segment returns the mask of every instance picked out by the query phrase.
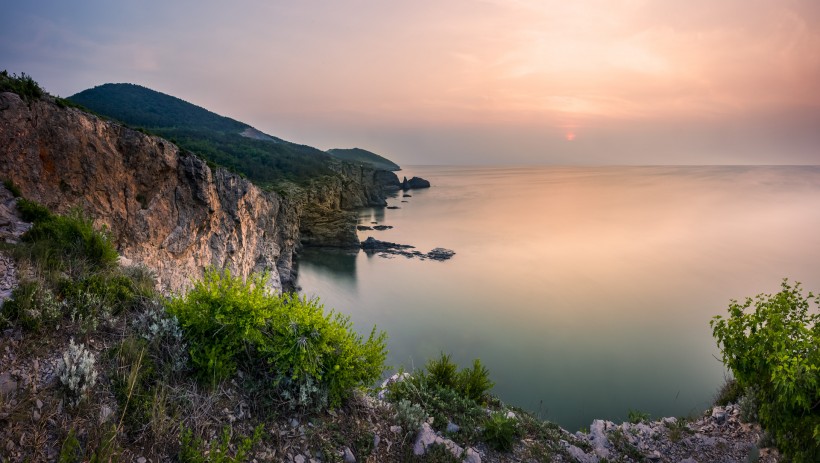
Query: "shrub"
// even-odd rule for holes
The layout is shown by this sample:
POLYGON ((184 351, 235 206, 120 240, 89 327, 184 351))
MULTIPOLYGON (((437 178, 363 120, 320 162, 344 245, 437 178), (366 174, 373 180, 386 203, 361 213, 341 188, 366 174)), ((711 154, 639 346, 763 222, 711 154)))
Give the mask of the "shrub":
POLYGON ((38 83, 29 76, 23 73, 19 76, 15 74, 9 74, 7 70, 3 70, 0 74, 0 92, 12 92, 17 94, 26 101, 42 98, 45 93, 38 83))
POLYGON ((425 421, 428 415, 422 407, 406 399, 402 399, 395 404, 397 420, 405 432, 415 432, 425 421))
POLYGON ((514 417, 509 417, 505 414, 501 412, 496 412, 489 416, 486 421, 483 436, 488 445, 496 450, 503 451, 511 451, 515 440, 519 437, 520 433, 517 421, 514 417))
POLYGON ((36 202, 21 198, 18 201, 16 206, 21 215, 22 219, 28 222, 40 222, 48 220, 53 217, 48 208, 36 202))
POLYGON ((62 363, 59 364, 57 373, 60 380, 70 397, 72 405, 78 405, 90 391, 96 383, 97 373, 95 365, 96 361, 94 354, 89 352, 82 343, 75 345, 72 337, 68 349, 62 353, 62 363))
POLYGON ((714 401, 714 405, 725 406, 733 403, 737 403, 743 393, 743 389, 734 378, 727 378, 716 394, 714 401))
POLYGON ((75 209, 66 215, 53 215, 45 208, 31 201, 19 200, 18 207, 25 219, 35 222, 32 228, 22 236, 22 241, 39 244, 33 258, 47 267, 63 268, 68 264, 84 264, 92 270, 99 270, 111 268, 117 263, 118 255, 108 234, 104 231, 95 230, 91 220, 75 209))
POLYGON ((37 331, 45 325, 50 325, 61 316, 59 304, 50 290, 40 282, 36 281, 23 281, 13 291, 10 299, 0 306, 0 320, 5 320, 5 323, 19 322, 25 330, 37 331))
POLYGON ((717 315, 710 324, 721 351, 723 361, 731 370, 742 388, 756 387, 759 419, 764 428, 771 432, 781 452, 797 462, 820 462, 820 315, 817 311, 820 299, 811 293, 804 295, 798 282, 793 287, 785 279, 779 292, 773 295, 761 294, 742 303, 731 300, 728 319, 717 315), (813 314, 808 310, 814 305, 813 314))
POLYGON ((263 431, 263 425, 259 424, 254 430, 252 436, 239 436, 239 442, 235 445, 236 451, 231 457, 229 450, 234 447, 231 443, 231 433, 229 428, 225 427, 218 441, 206 442, 199 437, 195 437, 190 429, 184 427, 180 433, 180 450, 177 459, 182 463, 226 463, 246 461, 248 454, 261 439, 263 431))
POLYGON ((428 379, 440 387, 451 388, 455 388, 457 381, 457 365, 451 361, 451 356, 448 354, 441 353, 439 358, 429 360, 425 368, 427 373, 428 379))
POLYGON ((472 368, 466 368, 459 372, 457 384, 458 384, 458 389, 471 399, 477 402, 481 402, 484 398, 486 394, 495 385, 489 378, 489 370, 481 364, 480 359, 475 359, 472 368))
POLYGON ((650 416, 649 413, 639 411, 630 409, 628 412, 628 421, 633 424, 636 424, 648 421, 650 416))
POLYGON ((232 276, 229 271, 209 269, 186 295, 173 298, 168 305, 168 311, 178 319, 187 339, 193 366, 202 379, 214 384, 233 375, 240 361, 248 363, 249 371, 265 371, 275 379, 275 384, 292 395, 305 398, 326 395, 330 406, 337 406, 354 386, 369 386, 381 375, 386 354, 384 333, 377 334, 374 328, 366 340, 354 332, 348 317, 332 312, 325 314, 319 302, 286 294, 272 294, 265 288, 266 274, 254 274, 245 281, 232 276))
POLYGON ((3 179, 3 184, 11 193, 15 198, 18 198, 22 196, 22 193, 19 187, 13 181, 9 179, 5 179, 4 181, 3 179))

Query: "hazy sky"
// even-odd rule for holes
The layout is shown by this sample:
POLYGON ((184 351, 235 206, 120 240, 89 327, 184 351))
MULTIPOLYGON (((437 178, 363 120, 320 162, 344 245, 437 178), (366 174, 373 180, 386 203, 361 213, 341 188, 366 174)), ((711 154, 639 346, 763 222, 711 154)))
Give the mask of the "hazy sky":
POLYGON ((401 164, 461 163, 642 164, 820 164, 820 0, 469 0, 234 1, 26 1, 3 7, 0 19, 0 68, 30 74, 52 93, 64 96, 107 82, 131 82, 153 88, 250 124, 266 133, 324 149, 359 146, 381 153, 401 164))

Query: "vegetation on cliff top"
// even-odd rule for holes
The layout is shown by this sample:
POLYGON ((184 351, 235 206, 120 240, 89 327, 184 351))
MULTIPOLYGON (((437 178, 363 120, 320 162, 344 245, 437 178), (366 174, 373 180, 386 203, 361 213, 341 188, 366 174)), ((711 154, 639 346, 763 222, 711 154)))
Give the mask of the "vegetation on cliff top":
POLYGON ((284 180, 302 183, 323 175, 331 175, 333 171, 329 167, 330 156, 318 149, 285 141, 274 137, 269 137, 262 139, 243 136, 243 132, 252 129, 249 125, 214 113, 175 97, 133 84, 105 84, 81 92, 69 97, 70 101, 80 104, 100 114, 163 137, 211 162, 242 174, 261 186, 272 186, 284 180))
POLYGON ((377 154, 360 148, 342 149, 329 149, 327 153, 335 157, 345 161, 370 165, 378 169, 392 171, 401 170, 400 166, 389 160, 377 154))

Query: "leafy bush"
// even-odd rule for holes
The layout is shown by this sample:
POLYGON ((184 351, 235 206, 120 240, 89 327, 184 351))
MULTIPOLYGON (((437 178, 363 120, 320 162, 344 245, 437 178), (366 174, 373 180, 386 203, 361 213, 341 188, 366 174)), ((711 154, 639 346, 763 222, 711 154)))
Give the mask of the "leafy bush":
POLYGON ((21 237, 24 242, 37 243, 33 250, 33 258, 45 267, 63 268, 70 264, 75 265, 83 264, 91 270, 99 270, 111 268, 117 263, 118 255, 108 234, 104 231, 98 231, 94 229, 92 221, 76 209, 65 215, 58 215, 50 213, 47 208, 28 200, 19 200, 18 208, 25 219, 35 222, 32 228, 21 237))
POLYGON ((20 76, 13 74, 9 74, 7 70, 3 70, 0 74, 0 92, 9 92, 16 93, 25 100, 30 101, 36 99, 42 98, 45 93, 38 83, 29 76, 22 72, 20 76))
POLYGON ((172 298, 167 310, 178 319, 188 341, 192 364, 202 379, 214 384, 233 375, 239 362, 247 362, 249 371, 267 371, 275 380, 276 385, 309 402, 309 396, 326 394, 330 406, 337 406, 353 387, 370 385, 381 375, 386 354, 384 333, 377 334, 374 328, 366 340, 354 332, 348 317, 332 312, 325 314, 319 302, 286 294, 271 294, 265 287, 267 274, 254 274, 245 281, 224 271, 209 269, 186 295, 172 298))
POLYGON ((779 292, 773 295, 761 294, 742 303, 731 300, 728 319, 717 315, 710 323, 713 333, 722 352, 723 361, 732 371, 739 384, 745 388, 756 387, 760 422, 774 437, 779 449, 796 462, 820 462, 820 315, 817 311, 820 299, 811 293, 804 297, 799 282, 792 286, 785 279, 779 292), (808 310, 814 305, 813 314, 808 310))
POLYGON ((495 412, 486 419, 483 435, 484 439, 490 447, 500 451, 510 451, 516 439, 520 436, 520 432, 516 418, 507 415, 501 412, 495 412))
MULTIPOLYGON (((124 310, 129 309, 137 302, 133 280, 118 272, 99 272, 78 280, 63 280, 59 286, 61 294, 70 301, 76 301, 76 305, 83 305, 81 301, 88 299, 87 295, 91 295, 99 301, 96 305, 103 307, 101 312, 116 315, 124 310)), ((85 315, 92 315, 97 316, 97 309, 80 310, 85 315)))
POLYGON ((36 281, 23 281, 12 292, 11 299, 5 302, 0 308, 0 326, 16 322, 20 323, 25 330, 37 331, 45 325, 49 325, 60 318, 60 305, 48 287, 36 281))

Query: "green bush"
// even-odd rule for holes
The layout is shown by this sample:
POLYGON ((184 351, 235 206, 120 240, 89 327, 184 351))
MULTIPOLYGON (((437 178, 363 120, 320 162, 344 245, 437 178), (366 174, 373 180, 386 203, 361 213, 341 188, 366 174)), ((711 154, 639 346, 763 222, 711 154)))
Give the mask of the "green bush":
POLYGON ((508 416, 501 412, 496 412, 489 416, 485 423, 483 435, 484 440, 495 450, 504 451, 511 451, 515 441, 520 435, 520 430, 516 418, 508 416))
POLYGON ((0 306, 0 327, 18 322, 25 330, 38 331, 43 327, 54 323, 61 315, 60 306, 50 289, 38 281, 22 281, 13 291, 10 299, 0 306))
POLYGON ((76 209, 66 215, 51 214, 46 208, 31 201, 20 200, 17 205, 24 218, 35 223, 22 237, 23 242, 37 243, 33 250, 33 256, 42 266, 62 268, 69 264, 75 266, 79 264, 92 270, 99 270, 111 268, 117 263, 118 255, 108 234, 104 231, 98 231, 94 229, 92 221, 76 209))
POLYGON ((306 395, 313 386, 326 395, 331 406, 338 406, 354 387, 371 385, 384 371, 386 334, 373 330, 366 340, 354 332, 348 317, 332 312, 325 314, 319 302, 287 294, 271 294, 265 287, 267 274, 254 274, 245 281, 224 271, 209 269, 186 295, 172 298, 167 310, 178 319, 188 341, 192 363, 202 379, 214 384, 233 375, 239 362, 247 362, 249 371, 265 370, 275 378, 277 386, 287 386, 298 395, 306 395))
POLYGON ((451 361, 451 356, 448 354, 441 353, 439 358, 429 360, 425 368, 429 380, 441 387, 452 388, 456 388, 457 376, 457 365, 451 361))
POLYGON ((9 179, 5 179, 4 181, 3 179, 3 185, 11 192, 14 197, 18 198, 22 196, 22 193, 19 187, 13 181, 9 179))
POLYGON ((226 463, 247 461, 248 454, 261 439, 264 427, 260 424, 255 428, 252 436, 239 436, 235 445, 231 445, 231 432, 229 428, 225 427, 218 441, 206 442, 202 439, 193 435, 192 431, 187 428, 183 428, 180 433, 180 450, 177 459, 182 463, 226 463), (232 447, 236 448, 232 456, 230 451, 232 447))
POLYGON ((459 372, 457 384, 458 384, 458 389, 471 399, 477 402, 483 401, 487 392, 495 385, 489 378, 489 370, 481 364, 480 359, 475 359, 472 368, 466 368, 459 372))
POLYGON ((17 203, 17 208, 21 215, 22 219, 28 222, 42 222, 51 219, 53 216, 49 209, 38 203, 24 198, 20 198, 17 203))
MULTIPOLYGON (((79 302, 89 293, 99 299, 100 306, 104 306, 104 313, 116 315, 126 309, 130 309, 136 302, 135 286, 132 279, 118 272, 99 272, 78 280, 62 280, 60 284, 60 292, 66 300, 79 302)), ((90 313, 83 313, 83 315, 93 315, 90 313)))
POLYGON ((756 388, 759 421, 774 437, 779 450, 796 462, 820 462, 820 315, 817 311, 820 299, 811 293, 805 297, 798 282, 793 287, 785 279, 779 292, 773 295, 761 294, 742 303, 731 300, 728 319, 717 315, 710 323, 713 333, 722 352, 723 361, 732 371, 739 384, 744 388, 756 388))
POLYGON ((38 83, 29 76, 22 72, 20 76, 13 74, 9 74, 7 70, 3 70, 0 74, 0 92, 9 92, 16 93, 25 100, 29 101, 34 99, 38 99, 43 97, 45 93, 38 83))
POLYGON ((636 424, 648 421, 650 416, 649 413, 631 409, 628 412, 628 419, 629 423, 636 424))

